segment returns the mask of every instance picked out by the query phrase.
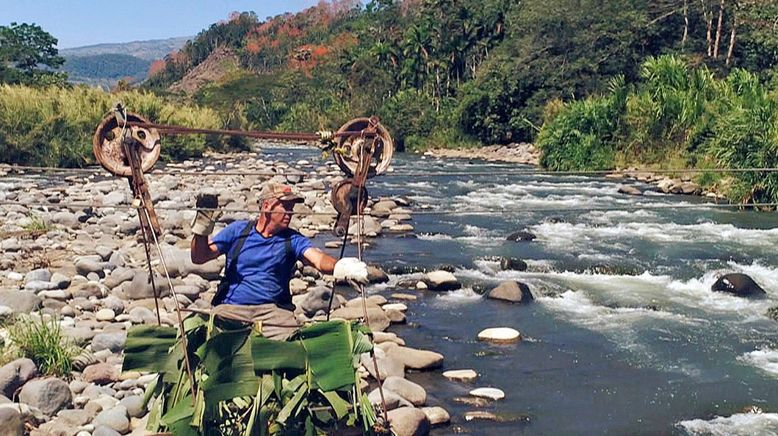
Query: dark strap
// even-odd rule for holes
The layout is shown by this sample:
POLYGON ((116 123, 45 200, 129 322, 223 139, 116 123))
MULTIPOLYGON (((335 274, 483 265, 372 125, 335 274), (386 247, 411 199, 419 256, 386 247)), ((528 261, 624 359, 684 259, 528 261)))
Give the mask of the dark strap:
POLYGON ((224 276, 222 276, 221 281, 212 300, 212 305, 215 306, 222 303, 225 299, 229 291, 229 277, 237 275, 237 260, 245 242, 252 230, 256 225, 256 220, 250 220, 240 233, 236 242, 228 253, 227 256, 224 276))

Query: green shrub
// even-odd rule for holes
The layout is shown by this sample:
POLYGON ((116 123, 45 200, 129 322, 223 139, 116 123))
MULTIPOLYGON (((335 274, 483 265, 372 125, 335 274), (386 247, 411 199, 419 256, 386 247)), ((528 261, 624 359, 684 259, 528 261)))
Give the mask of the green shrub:
MULTIPOLYGON (((146 92, 132 91, 110 94, 98 89, 80 86, 69 88, 33 88, 22 86, 0 85, 0 162, 52 166, 81 166, 95 162, 91 143, 93 134, 98 124, 118 101, 122 101, 129 111, 142 115, 151 121, 166 124, 178 124, 190 127, 221 128, 223 124, 218 114, 210 109, 167 103, 157 96, 146 92)), ((200 155, 206 148, 224 149, 225 139, 198 135, 166 136, 162 143, 162 156, 166 159, 200 155)))
POLYGON ((30 318, 20 318, 7 329, 11 341, 10 348, 20 357, 30 358, 36 365, 40 374, 64 377, 68 377, 72 369, 74 359, 83 351, 72 340, 64 336, 58 320, 54 318, 48 320, 34 320, 30 318))

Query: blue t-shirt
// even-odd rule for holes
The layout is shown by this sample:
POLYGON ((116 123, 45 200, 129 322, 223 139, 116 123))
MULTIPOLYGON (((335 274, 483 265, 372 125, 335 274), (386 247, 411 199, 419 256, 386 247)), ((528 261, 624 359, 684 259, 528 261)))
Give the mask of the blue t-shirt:
MULTIPOLYGON (((267 239, 253 228, 246 239, 239 255, 235 277, 228 277, 230 284, 229 289, 223 303, 241 305, 256 305, 270 303, 288 306, 292 302, 289 285, 295 262, 303 257, 303 253, 312 246, 310 240, 296 231, 287 229, 267 239), (291 241, 291 250, 287 250, 287 240, 291 241)), ((230 251, 249 221, 234 221, 211 239, 221 253, 226 254, 230 263, 230 251)))

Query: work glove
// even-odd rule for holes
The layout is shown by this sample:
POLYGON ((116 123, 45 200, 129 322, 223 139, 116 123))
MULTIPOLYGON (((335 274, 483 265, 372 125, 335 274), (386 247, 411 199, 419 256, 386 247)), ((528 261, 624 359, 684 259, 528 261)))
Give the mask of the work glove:
POLYGON ((350 257, 346 257, 337 261, 334 267, 333 275, 337 281, 353 281, 364 284, 368 284, 368 278, 367 265, 363 262, 356 258, 350 257))
POLYGON ((198 194, 196 201, 197 212, 191 224, 192 232, 194 235, 207 236, 213 232, 215 221, 222 215, 222 211, 206 210, 198 210, 201 208, 214 209, 218 207, 218 197, 214 194, 198 194))
POLYGON ((320 139, 320 142, 324 143, 332 141, 334 138, 334 132, 330 131, 322 130, 324 131, 319 131, 315 132, 319 135, 320 139))

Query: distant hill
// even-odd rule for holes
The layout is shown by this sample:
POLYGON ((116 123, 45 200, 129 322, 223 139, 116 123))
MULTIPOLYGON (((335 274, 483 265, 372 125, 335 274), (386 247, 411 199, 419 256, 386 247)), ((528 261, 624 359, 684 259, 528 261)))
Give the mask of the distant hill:
POLYGON ((146 78, 152 62, 180 49, 190 37, 178 37, 169 39, 93 45, 59 50, 59 54, 67 60, 61 69, 68 73, 69 81, 75 83, 81 83, 108 88, 114 86, 120 79, 131 78, 130 82, 140 82, 146 78))
POLYGON ((144 60, 151 61, 164 58, 167 55, 180 49, 191 37, 176 37, 167 39, 142 41, 137 41, 122 43, 113 43, 99 44, 74 48, 60 49, 59 54, 64 57, 76 57, 91 56, 105 54, 121 54, 133 56, 144 60))

